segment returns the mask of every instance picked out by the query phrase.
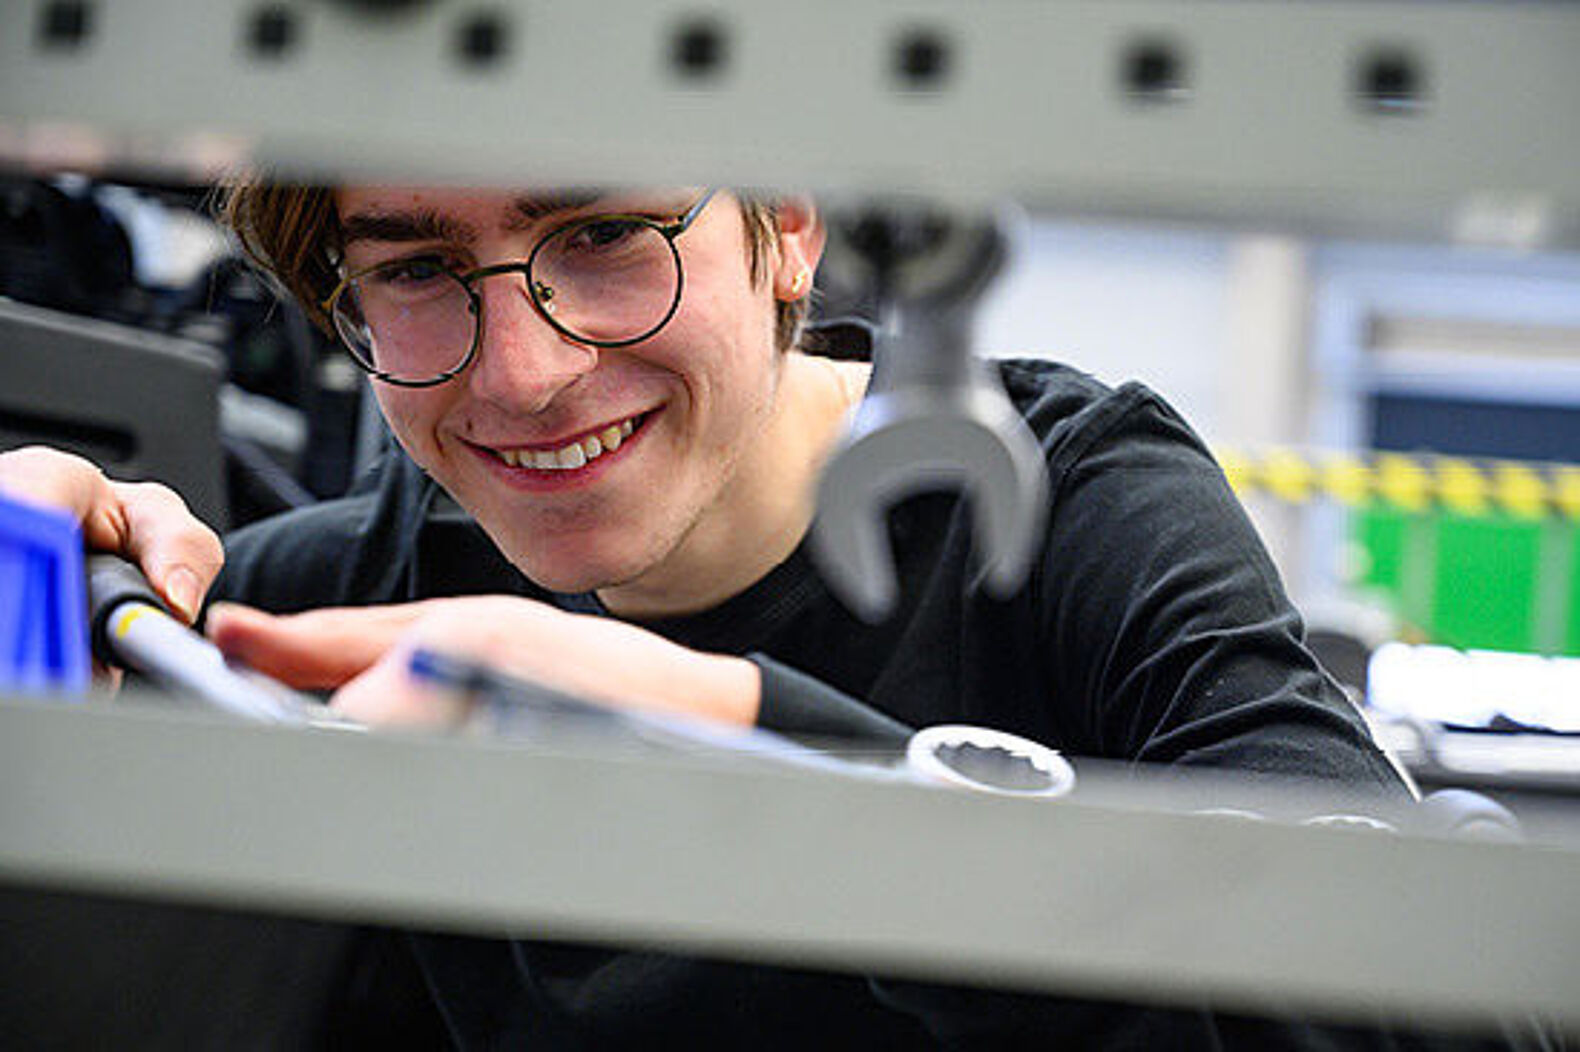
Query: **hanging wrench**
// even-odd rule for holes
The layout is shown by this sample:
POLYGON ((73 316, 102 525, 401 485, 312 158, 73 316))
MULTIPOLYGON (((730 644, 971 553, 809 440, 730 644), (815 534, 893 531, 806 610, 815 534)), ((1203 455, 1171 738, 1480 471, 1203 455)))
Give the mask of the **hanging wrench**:
POLYGON ((903 206, 865 212, 858 218, 830 224, 835 237, 846 240, 847 260, 868 268, 885 318, 875 344, 873 382, 821 477, 812 546, 832 590, 861 618, 876 622, 893 610, 898 594, 885 517, 890 506, 907 495, 937 489, 968 489, 973 511, 975 581, 997 597, 1011 593, 1025 577, 1041 538, 1047 503, 1047 473, 1038 443, 1010 401, 991 366, 972 354, 970 326, 975 304, 1005 262, 1007 239, 1000 216, 951 217, 903 206))

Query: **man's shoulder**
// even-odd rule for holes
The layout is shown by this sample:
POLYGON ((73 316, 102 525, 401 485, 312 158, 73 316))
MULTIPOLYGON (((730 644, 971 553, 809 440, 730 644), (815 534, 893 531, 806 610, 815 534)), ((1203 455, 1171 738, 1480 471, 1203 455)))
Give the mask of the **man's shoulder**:
POLYGON ((1126 428, 1154 429, 1158 423, 1189 435, 1189 428, 1161 396, 1140 382, 1128 382, 1115 386, 1070 365, 1053 360, 1034 358, 1004 358, 995 361, 1009 399, 1049 451, 1079 436, 1091 438, 1126 428))
POLYGON ((323 502, 256 522, 229 534, 225 540, 226 564, 212 592, 214 598, 241 601, 280 612, 345 601, 339 586, 347 563, 358 558, 359 551, 369 540, 367 528, 374 502, 370 494, 323 502))
POLYGON ((375 494, 363 493, 324 501, 278 514, 246 525, 228 533, 224 539, 228 562, 282 555, 288 550, 306 554, 319 549, 335 549, 356 538, 374 514, 376 499, 375 494))

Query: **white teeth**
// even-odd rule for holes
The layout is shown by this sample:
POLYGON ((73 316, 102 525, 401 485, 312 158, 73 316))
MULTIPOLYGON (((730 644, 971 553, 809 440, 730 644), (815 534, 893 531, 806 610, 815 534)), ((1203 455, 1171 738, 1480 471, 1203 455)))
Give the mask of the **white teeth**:
POLYGON ((627 420, 617 425, 612 425, 603 431, 556 450, 500 450, 497 455, 506 465, 541 470, 574 470, 607 452, 617 451, 634 430, 635 420, 627 420))

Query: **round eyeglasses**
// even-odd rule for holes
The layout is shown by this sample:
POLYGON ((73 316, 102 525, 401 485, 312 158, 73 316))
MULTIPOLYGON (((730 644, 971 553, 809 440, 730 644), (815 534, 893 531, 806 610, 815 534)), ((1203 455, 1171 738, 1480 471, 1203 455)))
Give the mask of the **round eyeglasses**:
POLYGON ((617 348, 633 345, 656 335, 678 311, 685 278, 676 239, 689 229, 717 191, 710 190, 677 219, 669 222, 634 214, 599 214, 576 219, 547 231, 525 260, 460 271, 442 256, 429 254, 393 260, 347 275, 323 305, 354 361, 377 380, 404 387, 430 387, 450 380, 468 368, 481 343, 484 305, 475 285, 483 279, 506 274, 522 274, 528 296, 541 317, 558 332, 579 343, 596 348, 617 348))

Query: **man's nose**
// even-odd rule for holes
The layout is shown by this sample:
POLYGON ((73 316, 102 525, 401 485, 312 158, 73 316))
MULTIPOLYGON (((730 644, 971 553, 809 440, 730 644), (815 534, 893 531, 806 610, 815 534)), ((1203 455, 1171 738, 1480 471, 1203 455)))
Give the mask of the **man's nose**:
POLYGON ((531 302, 523 274, 509 273, 486 278, 477 286, 482 308, 478 354, 467 374, 467 382, 476 396, 517 412, 534 412, 547 406, 561 390, 597 366, 598 350, 575 342, 551 327, 531 302))

